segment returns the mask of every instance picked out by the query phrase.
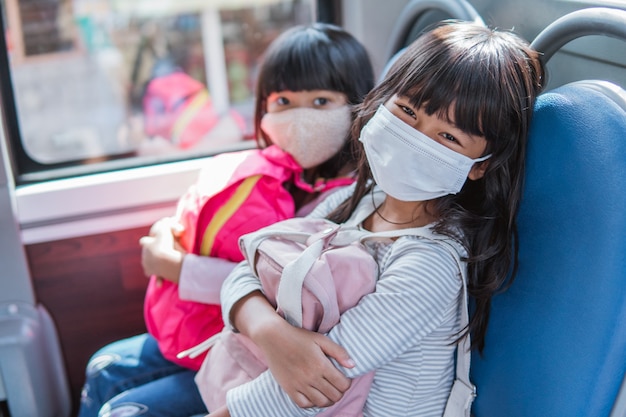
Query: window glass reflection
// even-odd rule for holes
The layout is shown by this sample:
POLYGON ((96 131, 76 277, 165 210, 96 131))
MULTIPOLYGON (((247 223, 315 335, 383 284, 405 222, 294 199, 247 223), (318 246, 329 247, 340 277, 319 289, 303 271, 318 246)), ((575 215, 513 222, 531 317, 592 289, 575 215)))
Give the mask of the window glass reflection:
POLYGON ((258 60, 267 45, 287 27, 312 21, 312 0, 230 0, 18 0, 4 0, 6 32, 22 142, 27 154, 37 163, 50 164, 72 161, 82 163, 130 157, 154 157, 165 160, 205 154, 251 145, 255 71, 258 60))

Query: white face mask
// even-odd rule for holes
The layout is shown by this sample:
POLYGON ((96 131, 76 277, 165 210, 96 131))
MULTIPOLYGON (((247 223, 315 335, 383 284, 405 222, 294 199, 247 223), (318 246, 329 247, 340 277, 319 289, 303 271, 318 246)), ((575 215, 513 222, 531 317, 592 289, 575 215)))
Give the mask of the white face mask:
POLYGON ((490 155, 475 159, 470 158, 454 151, 439 143, 413 128, 397 117, 382 104, 375 114, 362 130, 359 140, 363 143, 368 161, 375 181, 387 195, 403 201, 425 201, 460 192, 474 163, 486 160, 490 155))
POLYGON ((261 127, 268 136, 272 142, 288 153, 305 169, 314 167, 326 161, 332 157, 344 146, 351 123, 351 109, 347 105, 329 110, 325 110, 309 108, 294 108, 275 113, 266 113, 261 120, 261 127))

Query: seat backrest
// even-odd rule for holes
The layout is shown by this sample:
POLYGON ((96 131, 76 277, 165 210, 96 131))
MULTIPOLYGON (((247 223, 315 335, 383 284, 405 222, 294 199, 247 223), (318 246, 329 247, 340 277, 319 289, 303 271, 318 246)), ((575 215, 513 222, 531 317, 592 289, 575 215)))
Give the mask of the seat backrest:
POLYGON ((611 37, 622 40, 626 40, 626 11, 619 9, 600 7, 594 7, 575 11, 567 14, 556 20, 551 24, 539 33, 533 41, 531 46, 535 49, 542 52, 545 63, 563 46, 573 40, 580 37, 590 35, 599 35, 611 37))
POLYGON ((437 22, 448 19, 453 19, 478 22, 484 25, 483 21, 479 14, 469 2, 465 0, 411 0, 406 4, 394 25, 393 31, 390 36, 385 57, 387 64, 379 78, 381 81, 391 65, 409 44, 414 40, 425 30, 437 22))
MULTIPOLYGON (((624 416, 624 402, 620 392, 626 369, 626 92, 620 87, 604 81, 580 81, 562 86, 539 96, 536 103, 529 139, 524 193, 518 219, 519 237, 519 270, 513 285, 505 292, 494 297, 483 356, 474 353, 472 360, 472 379, 479 389, 473 409, 475 417, 505 416, 510 417, 546 416, 555 417, 624 416)), ((563 17, 540 33, 533 44, 548 60, 558 48, 574 38, 591 34, 618 36, 621 29, 614 29, 613 25, 626 27, 626 11, 588 8, 563 17)))
POLYGON ((472 380, 479 387, 474 409, 475 417, 495 416, 520 417, 536 416, 567 417, 608 416, 617 397, 626 369, 626 92, 611 84, 600 82, 579 82, 566 85, 541 95, 537 101, 528 147, 526 184, 519 216, 519 269, 517 278, 509 290, 494 297, 484 356, 472 355, 472 380))

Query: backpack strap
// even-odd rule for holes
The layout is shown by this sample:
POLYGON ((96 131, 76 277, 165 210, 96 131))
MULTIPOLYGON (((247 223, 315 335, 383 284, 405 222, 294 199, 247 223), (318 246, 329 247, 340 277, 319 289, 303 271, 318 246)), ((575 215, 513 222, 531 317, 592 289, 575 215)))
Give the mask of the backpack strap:
MULTIPOLYGON (((439 243, 452 255, 456 262, 460 273, 462 283, 461 312, 461 329, 467 328, 469 324, 469 315, 467 281, 467 272, 466 267, 461 259, 461 255, 464 251, 460 243, 448 237, 434 233, 430 227, 421 227, 419 228, 412 228, 395 231, 372 233, 363 237, 362 241, 372 238, 389 237, 395 237, 401 235, 397 232, 403 232, 402 235, 410 235, 419 236, 439 243)), ((460 340, 457 347, 456 374, 456 379, 451 397, 451 401, 467 402, 468 398, 472 398, 476 396, 476 388, 470 381, 470 371, 471 355, 470 351, 471 345, 471 339, 469 333, 460 340)), ((449 417, 445 413, 443 417, 449 417)))
MULTIPOLYGON (((459 409, 468 411, 471 407, 471 403, 476 396, 476 386, 470 381, 471 345, 471 340, 469 331, 460 341, 457 347, 456 376, 446 407, 443 417, 453 417, 457 415, 459 409)), ((437 241, 452 254, 460 271, 462 283, 461 318, 461 329, 467 328, 469 324, 469 315, 467 281, 467 271, 461 259, 461 255, 462 251, 459 243, 447 237, 433 234, 429 238, 437 241)))
POLYGON ((339 229, 338 225, 337 227, 329 227, 312 236, 314 239, 297 258, 285 265, 280 280, 276 297, 277 303, 281 308, 287 321, 291 324, 298 327, 303 327, 302 292, 305 278, 313 265, 319 258, 329 242, 336 234, 339 229))

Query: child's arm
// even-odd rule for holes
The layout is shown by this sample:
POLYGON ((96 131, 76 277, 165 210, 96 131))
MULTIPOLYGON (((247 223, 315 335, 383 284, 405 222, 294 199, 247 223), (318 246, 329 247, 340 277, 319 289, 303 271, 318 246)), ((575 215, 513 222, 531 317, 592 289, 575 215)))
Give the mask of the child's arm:
POLYGON ((202 256, 189 253, 184 256, 181 269, 178 289, 180 298, 183 300, 209 304, 220 304, 220 290, 224 281, 238 263, 215 257, 202 256))
POLYGON ((149 236, 141 237, 140 242, 142 249, 142 265, 146 276, 155 275, 160 278, 170 281, 179 285, 179 294, 181 299, 209 304, 220 304, 219 298, 221 285, 237 263, 214 257, 201 256, 186 252, 182 246, 178 243, 178 239, 183 230, 181 225, 172 218, 165 218, 156 222, 152 227, 149 236))
POLYGON ((233 271, 222 287, 222 306, 224 312, 230 311, 234 304, 236 313, 224 315, 225 322, 230 324, 229 316, 236 317, 235 323, 244 334, 252 335, 252 339, 263 349, 267 349, 266 356, 270 369, 276 370, 277 377, 286 391, 293 395, 294 407, 328 406, 341 397, 343 392, 350 386, 350 380, 334 367, 326 355, 334 356, 346 366, 352 366, 344 350, 339 346, 333 343, 323 335, 296 328, 290 325, 278 315, 262 294, 259 280, 251 271, 247 263, 242 261, 233 271), (311 342, 303 342, 308 338, 312 338, 311 342), (279 348, 272 351, 272 346, 279 348))
MULTIPOLYGON (((356 364, 352 369, 344 365, 341 369, 346 376, 353 377, 381 368, 399 356, 418 340, 431 332, 450 311, 456 311, 455 307, 461 287, 456 261, 435 243, 422 242, 407 239, 394 243, 394 259, 389 262, 382 273, 375 292, 362 298, 359 304, 342 315, 340 323, 331 330, 329 338, 345 348, 356 364)), ((282 351, 285 337, 299 337, 284 327, 275 327, 276 332, 289 332, 282 335, 273 334, 271 327, 280 325, 278 321, 272 323, 268 313, 257 308, 246 313, 243 305, 229 303, 223 312, 226 320, 232 317, 235 325, 241 326, 242 333, 250 332, 264 352, 273 343, 269 354, 280 359, 270 362, 270 370, 249 383, 229 390, 227 401, 231 415, 238 417, 252 415, 283 416, 287 417, 313 415, 320 409, 297 409, 297 400, 282 390, 278 380, 286 357, 313 349, 324 351, 322 346, 315 346, 316 341, 312 338, 297 339, 297 351, 282 351), (267 332, 267 338, 261 338, 253 332, 267 332), (254 412, 264 406, 267 413, 254 412), (239 323, 244 320, 257 322, 256 324, 239 323)), ((221 293, 228 298, 230 291, 228 278, 221 293)), ((315 379, 319 374, 313 373, 309 378, 315 379)), ((248 303, 246 299, 239 297, 242 302, 248 303)), ((311 358, 297 359, 306 362, 311 358)))
POLYGON ((300 407, 327 407, 338 401, 350 386, 350 380, 339 371, 327 357, 334 358, 346 367, 354 366, 345 350, 321 334, 294 327, 278 315, 262 293, 256 291, 251 293, 234 305, 231 314, 235 328, 252 339, 264 352, 268 365, 277 381, 293 401, 300 407))

